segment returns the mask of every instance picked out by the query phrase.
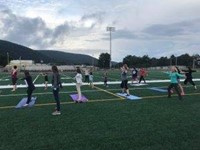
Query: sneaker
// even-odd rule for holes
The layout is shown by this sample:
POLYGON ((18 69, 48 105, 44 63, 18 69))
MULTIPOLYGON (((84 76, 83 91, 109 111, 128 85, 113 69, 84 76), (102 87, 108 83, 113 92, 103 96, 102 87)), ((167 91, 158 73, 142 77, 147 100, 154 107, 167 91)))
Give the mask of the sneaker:
POLYGON ((14 90, 10 90, 13 92, 17 91, 13 89, 14 90))
POLYGON ((27 103, 23 105, 23 107, 27 107, 29 105, 27 103))
POLYGON ((174 93, 174 91, 172 90, 169 91, 172 93, 174 93))
POLYGON ((56 111, 51 114, 53 115, 61 115, 61 112, 60 111, 56 111))
POLYGON ((131 95, 129 94, 126 95, 127 97, 131 95))

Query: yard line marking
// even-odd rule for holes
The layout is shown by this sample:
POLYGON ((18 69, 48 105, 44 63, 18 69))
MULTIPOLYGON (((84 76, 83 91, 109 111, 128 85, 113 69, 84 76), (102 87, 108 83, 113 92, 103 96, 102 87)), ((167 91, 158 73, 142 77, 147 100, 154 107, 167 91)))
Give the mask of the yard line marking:
MULTIPOLYGON (((146 80, 147 83, 168 83, 171 81, 169 80, 146 80)), ((120 81, 108 81, 108 85, 112 85, 119 84, 122 82, 120 81)), ((4 89, 13 88, 13 86, 11 85, 2 85, 1 84, 0 89, 4 89)), ((75 83, 62 83, 63 87, 66 86, 74 86, 77 84, 75 83)), ((35 87, 45 87, 45 84, 35 84, 35 87)), ((97 85, 102 85, 105 83, 103 82, 95 82, 92 84, 97 85)), ((26 85, 24 84, 22 85, 18 85, 18 88, 26 88, 26 85)), ((193 79, 193 81, 200 81, 200 79, 193 79)), ((84 83, 81 85, 88 85, 88 83, 84 83)), ((51 86, 51 84, 48 84, 48 86, 51 86)), ((181 81, 183 81, 182 79, 181 81)))
MULTIPOLYGON (((0 97, 10 97, 8 96, 12 97, 23 96, 27 96, 27 94, 25 93, 23 94, 14 94, 0 95, 0 97)), ((50 92, 46 92, 42 93, 33 93, 33 95, 51 95, 54 93, 50 92)), ((87 93, 97 91, 102 91, 100 90, 83 90, 82 93, 87 93)), ((58 92, 61 94, 69 94, 77 92, 78 91, 70 91, 66 92, 58 92)))
MULTIPOLYGON (((113 99, 106 99, 92 100, 88 101, 87 103, 103 102, 116 101, 121 101, 121 98, 115 98, 113 99)), ((44 103, 42 104, 37 104, 33 105, 36 107, 47 106, 55 105, 55 103, 44 103)), ((8 109, 15 108, 15 106, 4 106, 0 107, 0 109, 8 109)), ((59 104, 63 105, 72 104, 77 104, 74 102, 62 102, 59 104)))
MULTIPOLYGON (((121 97, 117 98, 109 99, 103 99, 91 100, 86 103, 89 103, 102 102, 117 101, 122 101, 121 97)), ((142 99, 146 99, 161 98, 163 97, 167 98, 167 95, 161 95, 159 96, 149 96, 141 97, 142 99)), ((35 104, 36 107, 46 106, 55 105, 55 103, 45 103, 41 104, 35 104)), ((15 106, 4 106, 0 107, 0 109, 8 109, 15 108, 15 106)), ((193 93, 189 94, 185 94, 185 96, 187 96, 200 95, 200 93, 193 93)), ((73 102, 61 102, 62 105, 71 104, 76 104, 73 102)), ((177 95, 172 95, 172 97, 177 97, 177 95)))
MULTIPOLYGON (((142 97, 142 99, 146 99, 159 98, 167 97, 169 95, 161 95, 157 96, 146 96, 142 97)), ((200 95, 200 93, 191 93, 190 94, 186 94, 182 97, 186 96, 189 96, 200 95)), ((177 97, 177 95, 172 95, 172 97, 177 97)))
POLYGON ((99 90, 114 96, 119 98, 123 100, 125 99, 125 98, 117 95, 107 90, 102 89, 98 87, 95 86, 93 87, 99 90))
POLYGON ((35 83, 35 82, 38 78, 40 75, 41 74, 37 75, 38 76, 34 79, 33 83, 35 83))
MULTIPOLYGON (((0 97, 7 97, 11 96, 10 97, 24 96, 28 95, 25 93, 23 94, 14 94, 0 95, 0 97)), ((145 90, 149 88, 150 87, 136 87, 132 88, 128 88, 131 90, 145 90)), ((49 95, 53 93, 51 92, 44 92, 42 93, 33 93, 33 95, 41 95, 45 94, 43 95, 49 95)), ((83 93, 87 93, 97 91, 101 91, 104 89, 99 90, 101 89, 96 89, 98 90, 82 90, 83 93)), ((70 91, 68 92, 59 92, 62 94, 68 94, 73 93, 78 91, 70 91)), ((106 91, 119 91, 119 89, 109 89, 106 91)), ((189 86, 182 86, 185 88, 194 87, 191 85, 187 85, 189 86)), ((167 88, 167 86, 158 86, 158 88, 167 88)), ((198 84, 197 86, 199 86, 198 84)))

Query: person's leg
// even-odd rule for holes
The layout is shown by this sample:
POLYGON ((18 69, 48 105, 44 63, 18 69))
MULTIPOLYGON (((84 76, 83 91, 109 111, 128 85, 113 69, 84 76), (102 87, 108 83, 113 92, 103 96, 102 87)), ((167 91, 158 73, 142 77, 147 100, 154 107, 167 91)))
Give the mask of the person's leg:
POLYGON ((60 111, 60 102, 59 95, 59 91, 58 87, 55 91, 53 88, 53 92, 54 98, 56 102, 56 107, 57 109, 55 110, 60 111))
POLYGON ((89 75, 87 75, 87 81, 89 84, 89 75))
POLYGON ((124 84, 126 85, 124 86, 128 97, 130 95, 128 87, 128 80, 123 81, 126 82, 124 84))
POLYGON ((104 85, 107 86, 107 80, 104 80, 104 85))
POLYGON ((48 87, 48 81, 45 81, 45 91, 48 87))
POLYGON ((189 81, 190 85, 191 83, 194 87, 194 89, 198 89, 197 88, 195 84, 191 78, 189 81))
POLYGON ((78 94, 78 101, 82 100, 81 99, 81 88, 80 90, 81 85, 78 83, 77 82, 76 86, 78 94))
POLYGON ((145 84, 146 82, 146 81, 143 75, 143 80, 145 84))
POLYGON ((181 99, 182 101, 182 97, 178 89, 178 84, 174 84, 174 88, 178 95, 180 101, 181 99))
POLYGON ((186 85, 188 83, 188 79, 187 77, 184 81, 184 85, 186 85))
POLYGON ((13 78, 12 77, 13 90, 11 91, 16 91, 17 86, 16 88, 17 85, 16 84, 17 79, 13 78))
POLYGON ((31 89, 27 89, 27 100, 26 104, 29 104, 30 103, 33 90, 31 89))
POLYGON ((172 82, 168 87, 168 98, 172 97, 171 96, 171 90, 173 86, 172 82))
POLYGON ((140 83, 143 77, 144 76, 140 76, 139 83, 140 83))
POLYGON ((123 93, 125 92, 124 87, 124 81, 122 81, 120 86, 122 90, 122 94, 123 93))
POLYGON ((184 90, 180 82, 178 85, 181 91, 181 95, 185 95, 184 90))

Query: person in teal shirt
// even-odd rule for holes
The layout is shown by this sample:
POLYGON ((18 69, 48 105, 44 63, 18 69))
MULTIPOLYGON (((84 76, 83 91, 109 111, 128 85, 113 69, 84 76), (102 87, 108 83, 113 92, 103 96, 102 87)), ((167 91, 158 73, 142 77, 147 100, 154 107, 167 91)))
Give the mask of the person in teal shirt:
POLYGON ((185 76, 178 73, 176 67, 173 66, 171 69, 171 72, 165 72, 169 75, 171 84, 168 86, 168 98, 172 97, 171 96, 171 89, 174 88, 178 95, 180 101, 181 99, 182 101, 182 96, 179 91, 178 86, 178 82, 177 77, 185 77, 185 76))

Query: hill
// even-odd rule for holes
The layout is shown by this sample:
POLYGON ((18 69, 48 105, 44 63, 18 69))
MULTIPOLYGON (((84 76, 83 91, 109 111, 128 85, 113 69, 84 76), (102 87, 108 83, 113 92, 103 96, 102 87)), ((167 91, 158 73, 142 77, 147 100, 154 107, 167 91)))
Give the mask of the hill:
POLYGON ((37 63, 41 61, 42 59, 45 62, 49 62, 54 61, 50 58, 49 58, 46 56, 42 54, 37 51, 31 49, 21 45, 16 44, 11 42, 0 40, 0 54, 3 56, 7 56, 7 52, 8 53, 10 58, 13 59, 19 59, 21 57, 22 60, 33 60, 37 63))
POLYGON ((58 60, 57 61, 58 63, 65 64, 75 64, 73 65, 81 64, 90 65, 95 64, 96 66, 98 61, 97 59, 87 55, 80 54, 68 53, 59 51, 49 50, 40 50, 39 52, 43 55, 44 55, 52 59, 58 60))
MULTIPOLYGON (((97 59, 87 55, 78 54, 68 53, 52 50, 34 50, 24 46, 7 41, 1 40, 0 41, 0 56, 5 59, 8 53, 10 58, 13 59, 18 59, 21 57, 22 60, 33 60, 37 63, 41 62, 41 60, 45 63, 51 63, 66 64, 70 65, 71 64, 81 64, 90 65, 94 64, 96 65, 98 60, 97 59)), ((3 61, 6 62, 8 61, 3 61)))

